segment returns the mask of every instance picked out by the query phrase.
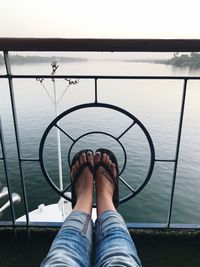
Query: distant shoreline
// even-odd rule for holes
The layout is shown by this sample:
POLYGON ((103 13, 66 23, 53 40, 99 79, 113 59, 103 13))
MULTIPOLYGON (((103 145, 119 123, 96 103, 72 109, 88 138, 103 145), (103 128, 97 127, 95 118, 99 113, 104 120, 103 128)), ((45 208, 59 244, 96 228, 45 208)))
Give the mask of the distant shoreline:
POLYGON ((154 63, 161 64, 170 65, 183 68, 186 67, 188 67, 192 69, 199 69, 200 67, 200 54, 195 52, 193 52, 189 54, 190 55, 184 54, 179 56, 178 53, 175 53, 173 58, 172 58, 168 60, 155 60, 154 63))
POLYGON ((151 63, 160 64, 171 65, 177 67, 183 68, 188 67, 192 69, 200 69, 200 53, 193 52, 189 54, 190 55, 184 54, 179 56, 178 53, 175 53, 173 58, 169 59, 160 59, 150 60, 140 59, 142 60, 136 59, 137 60, 132 59, 128 60, 128 59, 123 61, 128 62, 132 62, 151 63))
MULTIPOLYGON (((51 57, 33 56, 26 56, 16 55, 12 55, 8 58, 10 58, 10 63, 16 65, 30 64, 45 63, 51 63, 57 61, 55 62, 62 63, 68 63, 81 62, 85 62, 89 60, 85 58, 66 57, 51 57)), ((4 59, 2 55, 0 55, 0 65, 4 65, 4 59)))
MULTIPOLYGON (((169 59, 121 59, 120 61, 126 62, 147 63, 161 64, 170 65, 181 68, 188 67, 192 69, 200 69, 200 53, 193 52, 189 54, 186 54, 178 55, 178 53, 175 53, 173 58, 169 59)), ((8 58, 10 58, 10 63, 14 65, 34 64, 47 63, 51 64, 52 62, 63 63, 71 63, 86 62, 90 60, 86 58, 70 57, 58 57, 52 56, 48 57, 38 56, 26 56, 16 55, 12 55, 8 58)), ((4 59, 2 55, 0 55, 0 65, 4 65, 4 59)))

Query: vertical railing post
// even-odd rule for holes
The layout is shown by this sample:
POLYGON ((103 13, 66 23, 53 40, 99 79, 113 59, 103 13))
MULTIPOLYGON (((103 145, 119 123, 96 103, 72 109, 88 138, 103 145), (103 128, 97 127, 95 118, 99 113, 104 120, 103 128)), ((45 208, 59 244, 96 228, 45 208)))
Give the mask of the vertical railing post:
POLYGON ((98 101, 98 92, 97 89, 98 91, 97 87, 97 83, 98 79, 96 77, 95 80, 95 103, 99 102, 98 101))
POLYGON ((19 166, 20 176, 22 188, 22 193, 23 197, 24 205, 26 220, 27 228, 29 224, 29 222, 28 205, 27 200, 26 189, 25 185, 24 176, 22 165, 21 152, 20 142, 19 135, 17 118, 17 114, 16 110, 15 99, 14 93, 12 76, 11 71, 10 63, 9 59, 9 55, 7 51, 4 51, 4 57, 6 69, 9 85, 10 96, 12 111, 13 120, 14 124, 14 128, 16 143, 17 149, 17 153, 19 166))
MULTIPOLYGON (((57 127, 56 131, 57 139, 57 149, 58 161, 59 179, 59 186, 60 190, 63 190, 63 180, 62 163, 62 159, 61 142, 61 138, 59 129, 57 127)), ((57 92, 56 86, 56 82, 54 78, 52 78, 53 85, 54 99, 54 105, 56 118, 59 114, 59 104, 57 92)), ((54 76, 57 69, 59 65, 57 65, 57 62, 53 62, 55 63, 52 63, 52 76, 54 76)), ((62 218, 64 221, 64 200, 61 196, 61 206, 62 218)), ((57 122, 58 126, 59 126, 59 121, 58 124, 57 122)))
POLYGON ((12 191, 9 178, 8 174, 7 159, 5 147, 4 142, 3 132, 2 128, 1 117, 0 118, 0 141, 2 153, 4 166, 5 177, 8 190, 8 194, 10 203, 11 210, 11 214, 13 225, 14 227, 15 225, 15 212, 13 203, 12 198, 12 191))
POLYGON ((172 210, 174 195, 176 180, 177 171, 179 154, 180 148, 180 144, 182 131, 184 112, 185 108, 185 104, 187 85, 187 79, 184 79, 183 89, 182 100, 181 108, 180 113, 179 124, 177 140, 175 156, 175 161, 174 166, 172 183, 171 194, 169 210, 168 215, 167 222, 167 226, 169 229, 171 221, 172 210))

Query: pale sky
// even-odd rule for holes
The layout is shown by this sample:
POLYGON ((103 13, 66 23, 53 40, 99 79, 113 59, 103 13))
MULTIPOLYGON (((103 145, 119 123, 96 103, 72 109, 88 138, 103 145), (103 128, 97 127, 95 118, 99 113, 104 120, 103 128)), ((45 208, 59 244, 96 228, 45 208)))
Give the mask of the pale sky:
POLYGON ((200 39, 200 0, 164 0, 120 0, 70 0, 0 0, 0 37, 38 37, 79 38, 193 38, 200 39))

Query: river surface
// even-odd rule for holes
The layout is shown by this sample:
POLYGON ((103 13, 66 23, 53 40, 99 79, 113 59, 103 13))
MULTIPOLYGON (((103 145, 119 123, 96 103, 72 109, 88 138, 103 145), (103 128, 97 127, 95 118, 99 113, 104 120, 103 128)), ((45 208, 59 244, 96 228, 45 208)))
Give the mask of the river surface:
MULTIPOLYGON (((98 80, 98 101, 118 106, 132 114, 141 121, 151 136, 155 150, 156 159, 162 159, 173 160, 175 157, 178 127, 183 87, 183 80, 120 80, 116 79, 106 80, 98 80)), ((188 87, 178 166, 172 216, 172 223, 200 223, 200 137, 200 81, 188 81, 188 87)), ((22 155, 24 157, 38 158, 39 145, 42 135, 49 124, 55 117, 54 105, 41 83, 35 79, 13 79, 22 155)), ((169 209, 174 163, 170 162, 156 162, 151 179, 145 187, 137 196, 120 206, 119 210, 128 222, 149 223, 166 223, 169 209)), ((84 62, 66 63, 61 63, 56 74, 75 75, 145 75, 180 76, 187 75, 200 76, 200 71, 192 71, 187 68, 182 69, 159 64, 139 62, 127 62, 120 60, 90 60, 84 62)), ((60 121, 60 126, 75 139, 85 133, 93 131, 103 131, 117 137, 127 129, 132 122, 130 118, 119 112, 105 108, 90 108, 71 113, 60 121)), ((140 127, 136 124, 119 139, 127 153, 127 165, 121 177, 135 189, 143 183, 148 171, 150 160, 150 149, 146 138, 140 127)), ((8 81, 0 79, 0 108, 12 190, 22 195, 11 111, 8 86, 8 81)), ((57 202, 60 198, 47 183, 42 173, 38 162, 24 162, 23 167, 27 191, 28 205, 30 211, 36 208, 41 203, 47 204, 57 202)), ((94 80, 80 78, 78 84, 69 86, 59 105, 60 113, 74 106, 85 103, 90 103, 94 101, 94 80)), ((124 156, 122 147, 111 136, 100 134, 91 134, 83 138, 74 145, 71 152, 71 156, 80 149, 89 147, 95 150, 99 147, 107 147, 113 150, 118 157, 120 170, 124 163, 124 156)), ((56 143, 56 131, 55 126, 50 133, 45 144, 44 151, 46 166, 55 183, 58 184, 58 173, 56 143)), ((50 64, 41 64, 15 65, 11 67, 14 74, 51 74, 50 64)), ((63 176, 65 186, 69 181, 69 168, 67 160, 68 151, 72 143, 71 139, 61 133, 63 176)), ((56 80, 57 96, 61 96, 68 84, 66 80, 56 80)), ((45 79, 42 83, 53 97, 53 81, 45 79)), ((124 197, 131 192, 120 182, 120 198, 124 197)), ((17 217, 24 214, 23 203, 15 206, 17 217)), ((0 162, 0 182, 5 185, 5 177, 3 171, 3 164, 0 162)), ((6 211, 1 219, 10 220, 10 212, 6 211)), ((1 65, 0 70, 1 75, 6 71, 1 65)))

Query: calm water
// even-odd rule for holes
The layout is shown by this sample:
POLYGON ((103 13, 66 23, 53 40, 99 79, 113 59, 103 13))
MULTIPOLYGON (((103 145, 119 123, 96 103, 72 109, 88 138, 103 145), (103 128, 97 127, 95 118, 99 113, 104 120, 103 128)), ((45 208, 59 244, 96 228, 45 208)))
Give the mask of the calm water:
MULTIPOLYGON (((98 85, 98 101, 112 104, 127 110, 139 119, 149 131, 154 144, 157 159, 174 159, 175 153, 179 114, 182 94, 183 82, 170 80, 126 80, 99 80, 98 85)), ((173 209, 172 221, 176 223, 200 223, 200 206, 198 202, 200 198, 200 108, 199 104, 200 96, 200 81, 189 81, 184 122, 173 209)), ((55 116, 52 102, 39 82, 34 79, 26 79, 24 80, 14 80, 15 93, 22 153, 24 157, 31 157, 38 158, 39 143, 43 132, 55 116)), ((133 199, 121 205, 119 209, 128 222, 166 222, 168 212, 174 163, 155 163, 153 174, 149 182, 142 192, 133 199)), ((191 72, 187 69, 179 69, 169 66, 146 63, 129 63, 121 61, 110 61, 91 60, 80 63, 60 64, 57 74, 142 75, 200 75, 199 71, 191 72)), ((89 131, 105 131, 118 137, 130 124, 131 120, 124 115, 107 109, 94 108, 75 112, 60 122, 63 129, 75 138, 89 131)), ((143 182, 148 169, 150 153, 146 139, 140 128, 136 125, 120 139, 127 152, 128 159, 126 168, 122 176, 132 187, 136 188, 143 182)), ((21 188, 12 121, 7 80, 0 80, 0 114, 1 114, 9 166, 9 174, 13 191, 21 193, 21 188)), ((23 165, 29 206, 29 210, 33 210, 41 203, 49 204, 58 201, 59 197, 48 185, 41 172, 39 164, 25 162, 23 165)), ((80 80, 77 85, 69 87, 60 104, 60 113, 76 105, 94 101, 94 80, 80 80)), ((91 135, 80 140, 72 149, 72 154, 81 148, 90 147, 94 149, 106 146, 112 149, 118 156, 120 168, 124 160, 121 147, 109 136, 100 135, 91 135)), ((45 147, 45 156, 47 168, 57 184, 58 182, 56 143, 56 132, 54 128, 48 137, 45 147)), ((46 64, 35 65, 13 66, 13 73, 22 74, 49 74, 51 70, 50 65, 46 64)), ((69 180, 69 170, 67 162, 67 152, 72 143, 65 135, 61 135, 64 181, 66 185, 69 180)), ((55 82, 60 96, 67 85, 67 81, 60 80, 55 82)), ((23 214, 23 204, 15 206, 17 217, 23 214)), ((1 163, 0 168, 0 182, 5 185, 5 179, 1 163)), ((127 190, 121 183, 120 188, 121 197, 128 194, 127 190)), ((51 81, 45 80, 44 84, 53 94, 51 81)), ((8 210, 1 219, 9 219, 10 215, 8 210)), ((1 67, 0 71, 2 74, 5 70, 1 67)))

